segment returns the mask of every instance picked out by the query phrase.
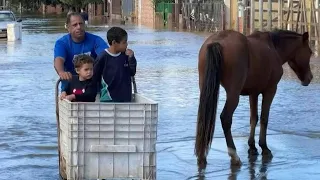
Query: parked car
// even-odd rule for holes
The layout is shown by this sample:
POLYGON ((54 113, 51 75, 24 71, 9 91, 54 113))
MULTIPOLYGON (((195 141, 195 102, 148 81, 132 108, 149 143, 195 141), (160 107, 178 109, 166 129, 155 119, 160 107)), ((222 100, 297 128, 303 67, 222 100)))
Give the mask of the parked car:
POLYGON ((17 19, 13 12, 9 10, 0 10, 0 39, 4 39, 5 38, 6 40, 7 36, 7 24, 9 24, 19 22, 19 23, 23 21, 19 18, 17 19))

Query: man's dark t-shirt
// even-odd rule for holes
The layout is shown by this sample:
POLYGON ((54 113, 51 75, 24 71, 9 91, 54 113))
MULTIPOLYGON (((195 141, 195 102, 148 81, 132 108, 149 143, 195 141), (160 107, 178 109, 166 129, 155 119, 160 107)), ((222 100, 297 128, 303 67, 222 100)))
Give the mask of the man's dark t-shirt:
POLYGON ((80 14, 82 17, 84 21, 88 21, 88 14, 85 12, 81 12, 80 14))

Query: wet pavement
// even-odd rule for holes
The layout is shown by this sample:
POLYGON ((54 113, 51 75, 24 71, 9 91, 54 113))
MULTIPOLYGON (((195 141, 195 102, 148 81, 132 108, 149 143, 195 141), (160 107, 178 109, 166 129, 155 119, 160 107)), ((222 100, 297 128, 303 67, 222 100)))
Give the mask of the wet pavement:
MULTIPOLYGON (((269 147, 273 151, 274 158, 270 161, 264 161, 260 155, 255 159, 248 159, 247 154, 249 130, 249 106, 248 97, 241 97, 238 107, 234 115, 232 129, 237 149, 243 164, 240 168, 230 167, 230 163, 220 121, 217 119, 215 135, 208 159, 205 177, 199 177, 193 148, 198 104, 198 86, 197 63, 198 50, 204 40, 203 36, 189 33, 160 31, 136 27, 128 25, 124 27, 129 31, 129 45, 135 52, 138 61, 137 82, 139 92, 159 102, 158 142, 157 147, 157 179, 161 180, 194 179, 296 179, 320 179, 320 173, 320 110, 320 66, 317 60, 313 60, 312 70, 314 74, 314 81, 307 87, 301 86, 295 75, 288 69, 279 85, 277 93, 271 108, 267 140, 269 147)), ((58 178, 57 142, 54 97, 54 87, 57 77, 53 67, 53 52, 54 42, 66 32, 63 28, 63 20, 43 17, 39 18, 27 17, 24 21, 23 38, 21 42, 10 43, 0 42, 0 77, 1 81, 0 126, 0 179, 22 179, 26 180, 37 179, 49 180, 58 178)), ((95 25, 87 30, 105 38, 107 29, 106 25, 95 25)), ((225 99, 225 91, 221 88, 218 113, 221 112, 225 99)), ((258 142, 259 125, 257 125, 256 142, 258 142)))

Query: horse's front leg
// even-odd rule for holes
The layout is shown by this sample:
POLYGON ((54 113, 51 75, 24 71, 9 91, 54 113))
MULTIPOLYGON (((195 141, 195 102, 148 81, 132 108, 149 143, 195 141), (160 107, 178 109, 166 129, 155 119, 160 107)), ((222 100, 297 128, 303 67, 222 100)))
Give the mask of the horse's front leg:
POLYGON ((225 138, 228 149, 228 153, 231 158, 231 164, 237 165, 241 165, 241 162, 236 150, 231 131, 232 120, 233 114, 238 105, 239 101, 239 95, 235 93, 227 93, 227 97, 226 102, 220 117, 222 126, 224 133, 225 138))
POLYGON ((267 129, 269 117, 270 108, 274 97, 277 89, 276 85, 275 87, 271 88, 267 91, 263 93, 262 105, 260 121, 260 128, 259 145, 262 150, 262 155, 264 155, 272 157, 272 154, 267 145, 266 139, 267 129))

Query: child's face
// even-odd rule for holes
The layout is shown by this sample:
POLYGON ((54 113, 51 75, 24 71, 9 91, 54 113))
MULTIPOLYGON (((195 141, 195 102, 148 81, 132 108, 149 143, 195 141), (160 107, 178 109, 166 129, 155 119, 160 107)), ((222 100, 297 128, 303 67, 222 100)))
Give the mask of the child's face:
POLYGON ((75 71, 79 74, 79 76, 82 78, 86 80, 91 78, 93 74, 93 64, 91 63, 87 63, 85 64, 84 64, 79 68, 75 71))
POLYGON ((124 38, 124 39, 119 42, 120 43, 115 42, 116 48, 115 48, 117 52, 125 52, 127 48, 128 44, 127 42, 127 38, 124 38))

